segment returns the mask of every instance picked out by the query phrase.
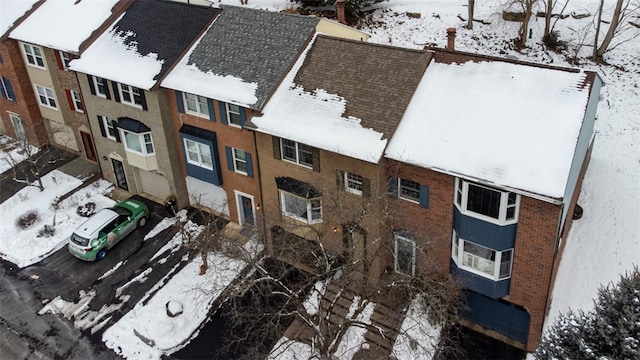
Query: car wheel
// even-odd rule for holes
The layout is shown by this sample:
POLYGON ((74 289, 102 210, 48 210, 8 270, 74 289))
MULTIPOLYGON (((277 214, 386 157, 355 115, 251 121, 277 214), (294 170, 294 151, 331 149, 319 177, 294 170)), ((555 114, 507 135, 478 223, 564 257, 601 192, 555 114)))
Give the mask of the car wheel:
POLYGON ((144 227, 145 226, 147 222, 147 218, 145 217, 143 217, 138 220, 138 228, 144 227))
POLYGON ((106 257, 107 253, 107 251, 106 249, 102 249, 97 253, 96 258, 98 260, 102 260, 106 257))

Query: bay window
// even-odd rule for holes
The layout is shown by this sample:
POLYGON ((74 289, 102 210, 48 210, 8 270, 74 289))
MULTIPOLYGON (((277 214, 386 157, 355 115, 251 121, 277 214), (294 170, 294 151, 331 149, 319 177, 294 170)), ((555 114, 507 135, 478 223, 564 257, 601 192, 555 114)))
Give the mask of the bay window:
POLYGON ((313 224, 322 222, 322 205, 321 198, 304 198, 284 191, 280 191, 282 213, 286 216, 309 224, 313 224))
POLYGON ((512 192, 498 190, 485 186, 459 179, 456 179, 455 204, 458 209, 464 214, 501 225, 513 224, 517 222, 520 196, 512 192))
POLYGON ((511 277, 511 270, 513 255, 513 249, 499 251, 482 246, 460 238, 454 229, 452 241, 452 259, 459 268, 494 280, 501 280, 511 277))
POLYGON ((138 153, 144 155, 154 155, 154 150, 153 143, 151 133, 136 133, 128 131, 123 129, 125 149, 132 152, 138 153))

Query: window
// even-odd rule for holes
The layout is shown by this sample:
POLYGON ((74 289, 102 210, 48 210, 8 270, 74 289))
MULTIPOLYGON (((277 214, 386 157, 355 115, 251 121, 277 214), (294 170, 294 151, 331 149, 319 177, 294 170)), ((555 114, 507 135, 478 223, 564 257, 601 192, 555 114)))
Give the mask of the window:
POLYGON ((394 271, 400 273, 411 276, 415 276, 416 260, 416 244, 415 240, 394 233, 394 271))
POLYGON ((313 151, 314 149, 310 146, 306 145, 290 140, 285 139, 281 139, 282 153, 282 158, 289 161, 305 166, 313 168, 313 151))
POLYGON ((246 152, 242 150, 236 148, 232 148, 232 151, 234 167, 235 171, 240 173, 247 174, 247 159, 246 152))
POLYGON ((398 193, 401 198, 417 202, 421 201, 420 200, 420 184, 416 182, 410 180, 404 179, 399 179, 399 191, 398 193))
POLYGON ((239 106, 227 103, 226 104, 226 109, 228 120, 229 123, 238 126, 242 126, 240 112, 241 110, 239 106))
POLYGON ((99 77, 93 76, 91 77, 92 81, 92 86, 94 94, 105 98, 109 98, 108 92, 108 88, 106 79, 99 77))
POLYGON ((63 69, 68 69, 69 67, 69 63, 71 59, 71 56, 67 53, 63 51, 58 50, 58 55, 60 59, 61 64, 63 69))
POLYGON ((204 168, 211 170, 213 169, 213 164, 212 160, 211 149, 209 145, 184 138, 184 146, 187 159, 188 163, 204 168))
POLYGON ((116 121, 104 116, 99 116, 105 130, 105 134, 104 135, 108 138, 115 141, 118 141, 117 127, 117 123, 116 121))
POLYGON ((40 104, 46 107, 52 108, 53 109, 57 109, 57 106, 54 93, 52 89, 38 85, 35 85, 36 90, 40 104))
POLYGON ((284 191, 280 191, 282 211, 284 215, 309 224, 313 224, 322 222, 322 205, 321 198, 314 198, 308 199, 284 191))
POLYGON ((74 90, 70 90, 71 103, 73 107, 74 110, 78 112, 84 112, 84 110, 81 97, 80 92, 74 90))
POLYGON ((465 181, 461 179, 456 179, 456 184, 455 203, 459 210, 467 215, 472 216, 501 225, 511 224, 517 222, 519 203, 520 199, 519 195, 511 192, 498 190, 465 181))
POLYGON ((358 195, 362 195, 363 191, 363 181, 364 183, 363 177, 357 174, 346 172, 344 173, 345 178, 344 180, 345 186, 345 190, 354 194, 358 195))
POLYGON ((151 134, 149 133, 134 133, 126 130, 122 130, 124 135, 125 150, 129 151, 139 153, 143 155, 150 155, 154 154, 154 149, 151 134))
POLYGON ((9 79, 5 77, 0 77, 0 84, 1 90, 0 88, 2 98, 4 99, 8 99, 14 101, 16 101, 16 99, 14 91, 13 91, 11 83, 9 79))
POLYGON ((118 83, 117 87, 119 92, 120 100, 123 103, 142 108, 143 106, 142 94, 144 90, 126 84, 118 83))
POLYGON ((199 116, 205 117, 209 118, 209 108, 207 102, 207 98, 193 94, 189 93, 183 93, 185 105, 186 112, 199 116))
POLYGON ((43 55, 40 47, 33 45, 27 44, 23 44, 23 47, 28 64, 37 67, 41 68, 45 68, 43 55))
POLYGON ((494 280, 501 280, 511 277, 511 270, 513 249, 498 251, 488 248, 479 245, 459 238, 458 234, 454 230, 452 244, 452 259, 460 268, 494 280))

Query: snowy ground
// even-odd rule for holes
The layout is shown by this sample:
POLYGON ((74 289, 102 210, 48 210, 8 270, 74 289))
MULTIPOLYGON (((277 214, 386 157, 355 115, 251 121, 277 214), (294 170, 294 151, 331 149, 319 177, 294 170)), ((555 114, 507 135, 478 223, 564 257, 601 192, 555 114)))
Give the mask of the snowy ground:
MULTIPOLYGON (((592 50, 588 30, 592 25, 592 18, 576 19, 569 17, 556 23, 561 39, 569 42, 568 57, 576 57, 581 67, 598 71, 607 85, 602 89, 596 125, 597 134, 595 147, 579 201, 585 211, 582 219, 575 222, 569 237, 558 273, 548 320, 545 326, 549 325, 557 315, 570 309, 589 309, 600 285, 617 280, 620 274, 640 262, 640 117, 640 38, 622 44, 604 57, 612 65, 601 65, 585 60, 592 50)), ((526 51, 518 52, 512 46, 512 39, 516 37, 518 24, 501 20, 502 0, 476 1, 476 18, 488 21, 490 25, 475 23, 474 30, 466 30, 458 16, 466 17, 466 0, 391 0, 380 4, 362 29, 372 35, 371 42, 416 48, 428 45, 445 46, 445 29, 452 26, 458 28, 457 49, 500 56, 512 55, 524 60, 568 66, 567 57, 546 50, 540 43, 544 22, 542 18, 532 18, 533 36, 526 51), (405 12, 420 13, 420 17, 408 16, 405 12)), ((44 177, 45 192, 29 186, 0 206, 0 256, 22 267, 35 263, 65 245, 68 235, 83 219, 75 213, 76 207, 87 199, 97 203, 97 209, 114 203, 104 195, 110 185, 101 181, 78 192, 55 208, 51 205, 57 197, 78 187, 79 181, 56 171, 44 177), (35 209, 39 216, 38 222, 25 229, 16 228, 16 217, 35 209), (51 237, 38 237, 37 232, 47 224, 55 224, 56 233, 51 237)), ((212 274, 201 277, 193 275, 200 263, 196 260, 165 283, 161 282, 153 301, 138 304, 130 313, 105 332, 104 339, 109 346, 128 358, 157 358, 159 354, 175 352, 179 337, 170 338, 175 333, 182 335, 194 330, 202 319, 206 306, 196 306, 189 297, 207 296, 197 303, 208 304, 231 278, 233 274, 212 274), (184 311, 182 317, 168 319, 164 308, 169 300, 184 311), (209 291, 196 295, 184 291, 187 284, 209 286, 209 291), (151 346, 130 333, 135 331, 154 342, 151 346), (156 331, 163 331, 170 336, 158 336, 156 331)), ((564 12, 596 12, 598 0, 573 0, 564 12)), ((250 0, 250 6, 280 11, 292 4, 286 0, 250 0)), ((614 0, 605 0, 605 19, 610 18, 614 0)), ((8 155, 3 152, 0 156, 0 170, 5 170, 3 158, 8 155)), ((238 0, 223 0, 219 2, 238 5, 238 0)), ((54 300, 46 311, 55 311, 54 300)), ((218 258, 210 261, 235 261, 218 258)), ((296 349, 299 355, 304 349, 296 349)))

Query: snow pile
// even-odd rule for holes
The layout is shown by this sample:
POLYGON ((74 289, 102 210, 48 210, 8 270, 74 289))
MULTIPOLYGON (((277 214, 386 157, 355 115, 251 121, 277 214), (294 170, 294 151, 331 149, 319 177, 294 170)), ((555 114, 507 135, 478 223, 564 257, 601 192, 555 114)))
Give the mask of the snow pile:
POLYGON ((430 323, 427 312, 423 305, 423 301, 418 297, 412 301, 401 326, 400 332, 392 350, 392 354, 398 359, 419 359, 428 360, 434 357, 441 334, 441 327, 430 323))
POLYGON ((376 304, 372 302, 368 302, 362 311, 354 317, 356 311, 362 304, 360 296, 355 296, 346 316, 349 319, 354 321, 360 324, 355 324, 349 327, 345 332, 340 343, 335 351, 335 355, 342 359, 351 359, 360 349, 369 348, 364 336, 368 329, 363 324, 371 325, 371 321, 370 318, 373 313, 376 304))
MULTIPOLYGON (((36 155, 40 150, 40 149, 29 144, 29 148, 26 152, 22 146, 12 147, 8 152, 4 151, 0 152, 0 174, 11 169, 13 164, 19 163, 27 159, 29 154, 36 155)), ((13 140, 5 135, 0 135, 0 145, 5 145, 13 140)))
POLYGON ((37 187, 27 186, 0 205, 0 256, 20 267, 25 267, 37 262, 66 245, 70 235, 86 218, 82 217, 76 213, 78 206, 91 202, 96 203, 96 211, 114 204, 115 202, 102 194, 107 193, 113 185, 103 180, 99 180, 75 193, 54 207, 54 205, 61 196, 73 191, 81 185, 82 181, 56 170, 42 177, 44 189, 42 193, 37 187), (16 224, 19 218, 30 212, 37 213, 37 221, 33 224, 24 228, 16 224), (52 226, 56 232, 51 236, 39 235, 46 225, 52 226))
MULTIPOLYGON (((135 307, 116 323, 105 331, 102 338, 106 345, 120 355, 128 359, 160 359, 163 355, 172 353, 183 347, 207 318, 213 302, 222 292, 242 271, 246 265, 244 261, 228 257, 220 253, 210 253, 207 258, 210 267, 204 275, 199 275, 202 259, 198 256, 175 275, 169 275, 148 292, 146 296, 137 303, 135 307), (182 313, 173 317, 167 315, 167 304, 173 302, 182 305, 182 313)), ((245 248, 254 246, 250 240, 245 248)))

